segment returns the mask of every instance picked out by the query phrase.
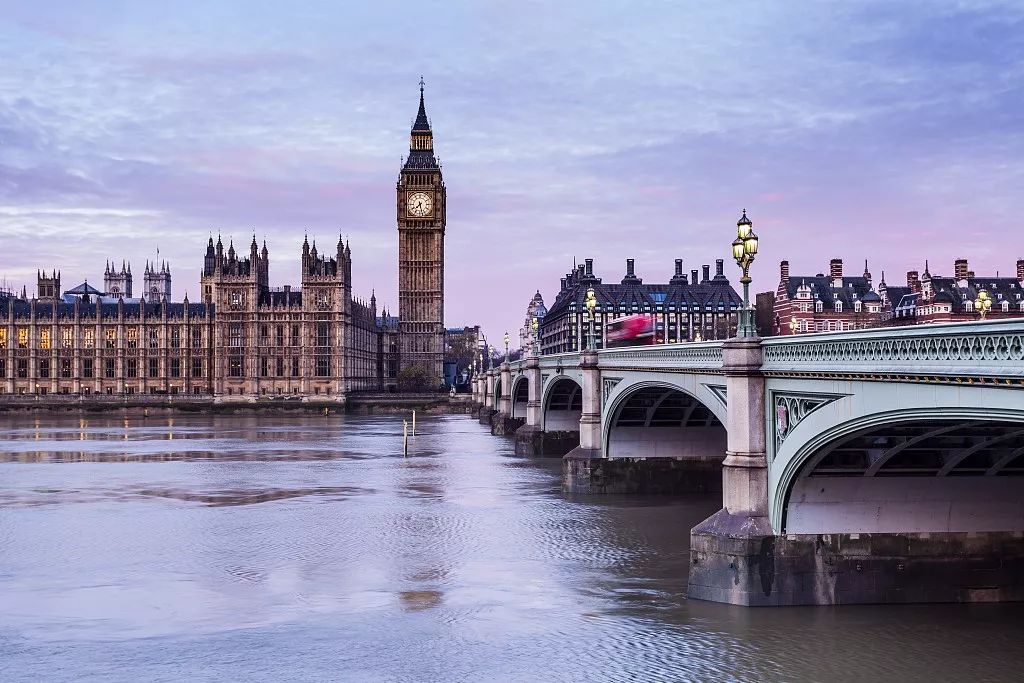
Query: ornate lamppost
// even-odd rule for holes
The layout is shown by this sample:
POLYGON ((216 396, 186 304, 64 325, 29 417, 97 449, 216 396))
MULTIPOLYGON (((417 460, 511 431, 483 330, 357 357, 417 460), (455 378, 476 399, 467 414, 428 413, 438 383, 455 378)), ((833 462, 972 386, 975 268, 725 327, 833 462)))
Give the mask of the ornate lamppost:
POLYGON ((506 331, 503 338, 505 349, 505 355, 504 362, 507 363, 509 362, 509 354, 510 336, 508 331, 506 331))
POLYGON ((752 228, 752 223, 747 216, 744 208, 743 214, 737 223, 737 237, 732 243, 732 252, 734 259, 743 272, 740 282, 743 284, 743 299, 737 332, 737 337, 756 337, 757 333, 749 300, 749 285, 751 281, 749 274, 749 268, 755 258, 758 247, 758 238, 752 228))
POLYGON ((595 309, 597 305, 596 293, 592 287, 589 287, 586 293, 585 306, 588 312, 589 321, 588 338, 588 343, 587 348, 594 351, 594 343, 595 309))
POLYGON ((540 345, 539 334, 539 320, 535 315, 531 321, 531 326, 533 334, 533 355, 539 356, 540 345))
POLYGON ((992 307, 992 300, 987 290, 982 289, 978 291, 977 297, 974 302, 975 309, 977 310, 980 315, 981 320, 985 320, 986 316, 992 307))
POLYGON ((487 347, 489 351, 488 362, 488 369, 493 368, 493 361, 495 354, 495 350, 492 344, 487 347))
POLYGON ((788 324, 791 334, 796 334, 799 327, 799 323, 795 317, 792 317, 788 324))

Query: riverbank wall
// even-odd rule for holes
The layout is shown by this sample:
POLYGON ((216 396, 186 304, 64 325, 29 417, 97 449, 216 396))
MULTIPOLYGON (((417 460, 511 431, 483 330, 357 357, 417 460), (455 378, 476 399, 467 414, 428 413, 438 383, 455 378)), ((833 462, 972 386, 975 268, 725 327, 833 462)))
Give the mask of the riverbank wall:
POLYGON ((8 396, 0 399, 0 413, 121 413, 125 412, 151 414, 156 413, 273 414, 397 414, 415 411, 420 414, 469 414, 475 407, 468 396, 451 397, 447 394, 351 394, 341 400, 260 398, 249 400, 227 400, 204 396, 176 395, 94 396, 8 396))

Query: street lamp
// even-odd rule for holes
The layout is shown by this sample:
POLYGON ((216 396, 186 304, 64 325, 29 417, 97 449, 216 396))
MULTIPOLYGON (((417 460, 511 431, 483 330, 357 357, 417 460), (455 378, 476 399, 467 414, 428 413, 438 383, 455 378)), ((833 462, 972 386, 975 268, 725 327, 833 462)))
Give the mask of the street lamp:
POLYGON ((983 321, 992 307, 992 300, 987 290, 982 289, 978 292, 976 300, 974 301, 974 305, 983 321))
POLYGON ((538 330, 539 332, 539 319, 534 315, 531 322, 531 326, 533 334, 533 349, 534 355, 539 355, 540 344, 538 330))
POLYGON ((509 361, 509 352, 510 336, 507 330, 503 337, 505 348, 505 362, 508 363, 509 361))
POLYGON ((589 315, 588 343, 587 348, 594 349, 594 336, 595 310, 597 303, 596 294, 593 288, 589 287, 586 293, 585 306, 589 315))
POLYGON ((788 324, 791 334, 796 334, 799 327, 799 323, 795 317, 792 317, 788 324))
POLYGON ((740 281, 743 285, 743 301, 738 324, 737 337, 753 337, 757 336, 749 301, 749 285, 751 281, 749 274, 749 268, 755 258, 758 247, 758 238, 753 231, 751 222, 744 209, 743 214, 737 223, 737 237, 732 243, 732 254, 737 264, 741 269, 743 274, 740 281))

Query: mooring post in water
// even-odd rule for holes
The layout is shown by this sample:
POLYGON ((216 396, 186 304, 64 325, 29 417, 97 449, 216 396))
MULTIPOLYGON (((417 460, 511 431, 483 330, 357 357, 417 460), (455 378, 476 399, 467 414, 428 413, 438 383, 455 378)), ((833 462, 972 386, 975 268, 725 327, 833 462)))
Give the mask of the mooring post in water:
POLYGON ((414 409, 412 412, 412 435, 415 436, 416 432, 416 412, 414 409))
POLYGON ((406 457, 408 454, 408 421, 403 419, 403 453, 406 457))

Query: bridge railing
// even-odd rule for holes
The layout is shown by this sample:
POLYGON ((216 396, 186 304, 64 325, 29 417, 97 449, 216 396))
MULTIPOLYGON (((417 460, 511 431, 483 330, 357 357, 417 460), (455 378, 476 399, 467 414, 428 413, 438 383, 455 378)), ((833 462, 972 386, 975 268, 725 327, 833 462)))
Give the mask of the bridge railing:
POLYGON ((599 367, 619 369, 690 369, 699 370, 712 369, 716 370, 721 369, 723 362, 723 345, 721 341, 708 341, 603 349, 598 351, 599 367))
POLYGON ((762 341, 764 356, 762 369, 765 373, 784 375, 871 375, 883 379, 917 378, 958 379, 972 380, 976 378, 1018 380, 1024 379, 1024 319, 927 325, 767 338, 762 341))

